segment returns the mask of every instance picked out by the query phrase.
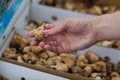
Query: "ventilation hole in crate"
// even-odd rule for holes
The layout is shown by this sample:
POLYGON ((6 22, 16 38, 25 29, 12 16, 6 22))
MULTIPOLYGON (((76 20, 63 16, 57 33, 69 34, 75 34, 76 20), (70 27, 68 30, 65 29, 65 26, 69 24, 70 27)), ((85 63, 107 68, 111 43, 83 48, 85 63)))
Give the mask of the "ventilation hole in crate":
POLYGON ((54 15, 50 18, 53 18, 51 19, 55 21, 59 18, 58 17, 54 15))
POLYGON ((27 80, 23 77, 21 77, 21 80, 27 80))
POLYGON ((16 28, 14 27, 10 30, 12 31, 16 28))
POLYGON ((3 39, 5 39, 5 35, 4 34, 3 39))
POLYGON ((29 20, 28 16, 26 16, 25 19, 26 22, 30 21, 29 20))

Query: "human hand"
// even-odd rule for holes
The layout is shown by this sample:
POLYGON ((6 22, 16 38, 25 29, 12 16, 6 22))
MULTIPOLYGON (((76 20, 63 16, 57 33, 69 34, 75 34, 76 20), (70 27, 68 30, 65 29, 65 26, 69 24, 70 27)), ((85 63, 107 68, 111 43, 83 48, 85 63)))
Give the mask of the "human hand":
MULTIPOLYGON (((47 28, 49 29, 44 30, 43 33, 48 36, 43 39, 39 44, 41 47, 51 51, 57 52, 61 53, 59 52, 71 52, 75 50, 81 50, 89 47, 97 42, 97 39, 95 34, 96 34, 93 26, 92 25, 92 20, 87 18, 78 19, 76 18, 69 18, 63 21, 59 22, 58 22, 51 24, 49 24, 47 28)), ((27 35, 31 36, 35 36, 34 35, 35 30, 33 31, 32 31, 27 35)), ((31 44, 34 45, 38 44, 38 42, 34 41, 32 41, 31 44)))

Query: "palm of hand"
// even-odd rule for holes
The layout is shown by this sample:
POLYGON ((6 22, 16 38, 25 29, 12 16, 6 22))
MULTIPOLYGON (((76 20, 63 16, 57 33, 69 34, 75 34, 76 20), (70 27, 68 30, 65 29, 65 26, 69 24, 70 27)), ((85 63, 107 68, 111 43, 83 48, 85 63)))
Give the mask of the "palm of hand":
POLYGON ((82 33, 77 33, 74 31, 75 32, 71 32, 67 31, 69 32, 64 32, 60 33, 50 36, 49 36, 43 40, 46 44, 50 46, 48 49, 55 52, 70 52, 75 50, 84 49, 87 47, 88 47, 93 44, 97 42, 96 41, 94 37, 94 35, 92 31, 93 30, 89 30, 85 29, 87 30, 82 33))

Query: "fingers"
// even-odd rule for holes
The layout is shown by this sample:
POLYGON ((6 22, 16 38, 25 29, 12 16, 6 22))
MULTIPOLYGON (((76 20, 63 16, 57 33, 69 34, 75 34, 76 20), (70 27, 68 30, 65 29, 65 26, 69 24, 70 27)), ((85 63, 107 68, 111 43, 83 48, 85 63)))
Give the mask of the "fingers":
POLYGON ((48 50, 56 52, 59 52, 56 45, 54 41, 48 42, 43 42, 43 41, 39 43, 40 42, 35 41, 31 41, 30 45, 31 44, 33 46, 35 46, 39 44, 39 46, 40 46, 45 49, 48 50))
MULTIPOLYGON (((65 51, 61 46, 49 45, 48 44, 44 46, 44 49, 46 49, 50 51, 58 53, 69 52, 69 51, 65 51)), ((70 51, 70 52, 71 52, 72 51, 70 51)))
MULTIPOLYGON (((47 29, 42 32, 47 35, 51 35, 56 34, 60 32, 64 29, 64 25, 63 22, 55 22, 57 23, 49 24, 48 25, 47 29)), ((33 30, 28 33, 28 37, 34 37, 35 31, 37 30, 33 30)))
POLYGON ((56 42, 52 41, 50 42, 40 42, 39 45, 43 48, 47 50, 52 51, 58 53, 66 52, 65 51, 65 49, 61 46, 57 44, 56 46, 56 42))
POLYGON ((57 47, 56 44, 58 44, 54 41, 47 41, 49 42, 45 41, 43 41, 38 44, 43 48, 51 51, 55 51, 56 53, 57 49, 57 47))
MULTIPOLYGON (((59 50, 59 46, 57 46, 57 43, 55 41, 55 34, 56 34, 63 31, 65 27, 63 22, 55 22, 57 23, 49 24, 47 28, 47 29, 42 32, 46 35, 48 35, 48 36, 43 38, 42 42, 35 41, 31 41, 31 43, 29 44, 34 45, 38 45, 45 49, 56 52, 59 51, 60 51, 63 49, 61 47, 60 50, 59 50)), ((30 37, 34 37, 35 35, 35 31, 37 30, 33 30, 29 32, 28 35, 30 37)))
POLYGON ((51 45, 45 45, 44 48, 45 49, 49 50, 50 46, 51 45))
POLYGON ((47 29, 50 29, 60 24, 61 22, 60 20, 59 22, 51 23, 53 24, 48 24, 47 29))
POLYGON ((35 31, 37 30, 33 30, 28 33, 28 37, 34 37, 35 31))
POLYGON ((62 31, 62 27, 61 26, 57 26, 51 29, 44 30, 43 33, 47 35, 53 35, 58 33, 62 31))
POLYGON ((31 43, 29 44, 34 46, 39 44, 39 42, 34 40, 30 42, 31 43))
POLYGON ((45 44, 43 41, 39 43, 39 47, 40 46, 43 48, 45 44))
POLYGON ((39 46, 47 50, 48 50, 59 53, 64 52, 63 48, 62 48, 58 46, 57 47, 54 41, 48 42, 43 42, 43 41, 39 43, 40 42, 35 41, 31 41, 30 45, 31 44, 33 46, 35 46, 39 44, 39 46))
POLYGON ((44 49, 55 52, 59 53, 58 47, 54 45, 52 45, 47 44, 43 46, 44 49))
POLYGON ((44 30, 43 33, 47 35, 53 35, 63 31, 65 27, 63 22, 56 22, 58 23, 50 24, 48 25, 48 29, 44 30))

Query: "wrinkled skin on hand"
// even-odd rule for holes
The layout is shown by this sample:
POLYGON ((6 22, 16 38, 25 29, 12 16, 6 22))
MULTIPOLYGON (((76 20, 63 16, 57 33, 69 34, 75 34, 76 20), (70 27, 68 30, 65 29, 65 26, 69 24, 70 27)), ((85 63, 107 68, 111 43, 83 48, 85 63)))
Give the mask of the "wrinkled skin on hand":
MULTIPOLYGON (((43 39, 40 43, 35 41, 34 40, 33 45, 37 45, 35 43, 39 44, 41 47, 47 49, 51 51, 58 52, 71 52, 75 50, 81 50, 86 48, 89 47, 97 42, 97 40, 95 34, 94 28, 92 26, 92 20, 90 19, 81 19, 69 18, 71 19, 67 19, 63 21, 54 23, 53 24, 49 24, 46 30, 42 31, 45 32, 43 33, 49 36, 43 38, 43 39)), ((28 34, 30 37, 34 36, 35 31, 36 30, 32 31, 28 34)))

